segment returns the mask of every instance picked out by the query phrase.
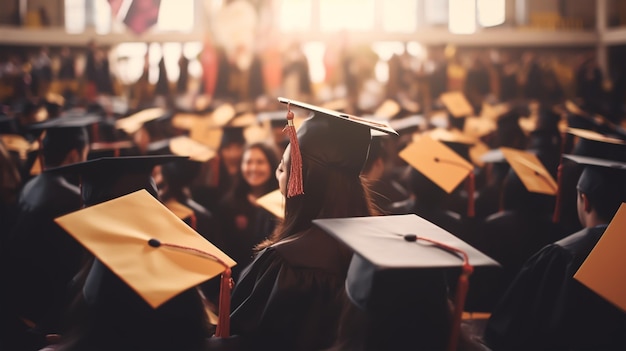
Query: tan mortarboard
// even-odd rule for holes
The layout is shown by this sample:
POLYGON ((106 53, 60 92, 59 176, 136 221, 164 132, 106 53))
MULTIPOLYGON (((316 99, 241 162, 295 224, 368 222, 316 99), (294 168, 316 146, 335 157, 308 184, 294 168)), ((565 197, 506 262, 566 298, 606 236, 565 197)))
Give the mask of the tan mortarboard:
POLYGON ((190 138, 203 144, 214 150, 218 149, 222 138, 223 132, 223 128, 212 128, 213 122, 209 119, 199 119, 194 122, 194 126, 190 130, 190 138))
POLYGON ((477 138, 479 138, 489 134, 495 131, 497 127, 495 121, 495 120, 484 117, 467 117, 465 120, 463 132, 467 135, 477 138))
POLYGON ((212 149, 207 146, 188 137, 184 136, 180 136, 175 138, 170 139, 169 143, 169 147, 171 152, 176 155, 183 156, 188 156, 191 160, 201 162, 205 162, 211 159, 216 156, 216 152, 212 149))
POLYGON ((508 103, 501 103, 496 105, 492 105, 487 103, 483 103, 481 111, 481 117, 496 120, 506 112, 510 111, 511 107, 508 103))
POLYGON ((2 142, 9 151, 13 151, 19 154, 20 159, 26 159, 28 153, 39 149, 39 141, 30 142, 20 135, 14 134, 1 134, 0 138, 2 142))
POLYGON ((178 217, 178 218, 183 220, 194 216, 194 211, 190 208, 182 204, 176 200, 174 199, 170 199, 164 203, 165 207, 178 217))
POLYGON ((268 141, 271 134, 268 126, 264 124, 260 125, 254 124, 247 127, 243 130, 244 137, 248 144, 252 144, 254 143, 268 141))
POLYGON ((470 116, 474 114, 473 109, 466 98, 463 93, 459 92, 448 92, 441 94, 440 98, 443 104, 453 117, 457 118, 470 116))
POLYGON ((375 111, 374 116, 378 118, 383 118, 390 119, 399 113, 401 109, 400 105, 397 102, 390 99, 386 99, 375 111))
POLYGON ((570 100, 568 100, 565 102, 565 106, 566 110, 573 114, 578 115, 586 116, 588 114, 582 110, 577 104, 570 100))
POLYGON ((210 113, 206 114, 186 113, 180 112, 182 113, 177 113, 173 116, 172 121, 172 126, 179 129, 184 130, 191 130, 195 125, 197 120, 205 119, 209 119, 211 114, 210 113))
POLYGON ((208 253, 231 267, 236 264, 233 260, 191 228, 145 190, 141 190, 130 194, 56 218, 56 222, 97 257, 102 262, 140 295, 147 303, 156 308, 180 293, 218 275, 226 269, 224 265, 202 253, 208 253))
POLYGON ((429 136, 425 135, 415 140, 399 153, 399 156, 409 164, 427 177, 448 193, 451 193, 473 170, 473 165, 444 144, 436 140, 429 136))
POLYGON ((210 96, 206 95, 201 95, 195 98, 194 106, 196 111, 201 111, 205 110, 210 106, 211 100, 210 96))
POLYGON ((50 92, 46 94, 45 100, 50 103, 53 103, 60 106, 64 106, 65 104, 65 99, 64 97, 60 95, 55 93, 50 92))
POLYGON ((236 113, 235 108, 231 104, 225 103, 215 109, 211 115, 211 119, 213 123, 213 127, 222 127, 226 125, 235 117, 236 113))
MULTIPOLYGON (((476 143, 477 139, 464 133, 457 129, 434 128, 423 133, 427 135, 433 139, 438 141, 450 143, 454 143, 472 145, 476 143)), ((419 138, 419 135, 416 137, 419 138)))
POLYGON ((626 257, 623 252, 626 248, 626 236, 623 235, 626 230, 626 204, 622 203, 620 207, 600 239, 574 276, 574 278, 626 313, 626 269, 626 257))
POLYGON ((499 148, 506 159, 527 189, 530 192, 540 193, 550 195, 557 195, 558 185, 552 176, 546 169, 537 156, 529 152, 503 147, 499 148))
POLYGON ((128 134, 132 134, 139 130, 145 123, 159 118, 166 114, 166 110, 159 108, 148 108, 127 117, 119 119, 115 123, 116 128, 124 130, 128 134))
POLYGON ((256 200, 257 204, 267 210, 278 218, 284 219, 285 203, 285 198, 282 194, 279 189, 277 189, 261 197, 256 200))
MULTIPOLYGON (((601 142, 605 143, 616 144, 626 144, 624 140, 607 136, 604 135, 591 130, 575 128, 568 128, 567 131, 568 133, 584 139, 601 142)), ((609 156, 611 155, 606 155, 609 156)))
POLYGON ((477 141, 469 150, 470 160, 471 158, 472 163, 479 167, 483 167, 485 163, 483 159, 484 156, 490 151, 488 145, 480 141, 477 141))

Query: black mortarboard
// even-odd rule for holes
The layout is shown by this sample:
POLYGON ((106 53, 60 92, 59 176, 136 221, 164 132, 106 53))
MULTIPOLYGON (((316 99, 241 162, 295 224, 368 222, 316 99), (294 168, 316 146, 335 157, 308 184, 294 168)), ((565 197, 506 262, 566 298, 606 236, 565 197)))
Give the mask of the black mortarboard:
POLYGON ((612 158, 619 161, 626 161, 626 141, 620 139, 607 136, 590 130, 574 128, 569 128, 568 133, 578 137, 578 141, 574 146, 571 153, 577 155, 582 156, 603 158, 608 155, 612 158))
POLYGON ((377 130, 389 134, 398 134, 385 124, 372 121, 297 101, 279 98, 280 102, 309 111, 309 118, 303 122, 297 133, 301 154, 313 162, 317 162, 329 167, 351 172, 359 173, 367 157, 371 135, 371 130, 377 130))
MULTIPOLYGON (((448 315, 447 294, 444 283, 438 283, 436 279, 441 277, 442 270, 452 273, 462 271, 464 278, 471 274, 472 266, 498 266, 498 263, 445 230, 414 214, 332 219, 317 219, 312 222, 330 234, 355 252, 347 274, 346 283, 346 292, 351 301, 361 309, 369 312, 375 318, 392 313, 391 322, 398 323, 405 322, 393 319, 393 314, 401 315, 412 311, 406 311, 407 307, 414 309, 413 320, 422 320, 421 325, 433 331, 426 320, 443 318, 448 315), (445 288, 434 291, 433 286, 443 286, 445 288), (437 308, 431 304, 438 304, 437 308)), ((457 300, 457 312, 462 312, 464 302, 457 300)), ((458 290, 456 298, 464 296, 465 292, 458 290)), ((444 324, 437 327, 447 328, 451 324, 444 324)))
POLYGON ((101 117, 90 115, 77 117, 73 116, 63 116, 55 119, 51 119, 44 122, 31 125, 29 128, 35 131, 46 131, 41 146, 43 150, 44 160, 46 165, 58 165, 69 151, 73 149, 81 149, 85 147, 89 141, 88 133, 86 129, 87 126, 98 123, 101 117))
POLYGON ((46 170, 50 172, 78 175, 82 184, 83 200, 86 205, 91 205, 109 200, 144 188, 155 195, 156 187, 151 177, 153 167, 160 164, 187 159, 187 157, 168 155, 148 156, 106 157, 46 170))
POLYGON ((573 161, 584 166, 584 170, 580 176, 577 185, 577 189, 582 193, 594 195, 600 198, 610 198, 619 197, 622 201, 626 201, 626 162, 573 155, 564 155, 563 157, 573 161))
POLYGON ((0 134, 17 134, 17 122, 14 117, 4 115, 0 113, 0 134))

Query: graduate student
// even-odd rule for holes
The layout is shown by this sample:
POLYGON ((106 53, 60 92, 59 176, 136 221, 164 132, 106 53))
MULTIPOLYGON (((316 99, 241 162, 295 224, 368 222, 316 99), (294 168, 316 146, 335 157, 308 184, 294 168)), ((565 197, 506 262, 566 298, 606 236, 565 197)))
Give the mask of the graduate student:
POLYGON ((392 134, 396 133, 382 124, 369 123, 359 118, 299 102, 280 98, 281 102, 289 104, 289 108, 305 108, 311 117, 303 122, 284 154, 276 172, 281 192, 286 196, 284 221, 261 246, 261 250, 247 269, 243 271, 233 292, 231 313, 232 333, 240 336, 246 349, 273 350, 317 350, 330 347, 335 340, 345 278, 352 252, 312 224, 312 219, 323 218, 369 216, 371 212, 369 196, 359 174, 366 160, 371 138, 371 128, 392 134), (301 174, 298 165, 301 160, 301 174))
POLYGON ((613 350, 626 348, 626 315, 575 279, 574 275, 603 234, 622 202, 626 201, 626 163, 574 155, 564 155, 569 159, 585 166, 577 185, 577 200, 578 216, 583 229, 552 244, 546 246, 528 260, 496 306, 487 326, 484 337, 488 346, 494 350, 574 350, 578 349, 613 350))
MULTIPOLYGON (((19 332, 9 332, 2 340, 14 340, 19 344, 12 347, 31 347, 40 345, 47 328, 56 328, 60 322, 63 301, 67 286, 74 275, 78 272, 83 254, 82 247, 53 222, 53 218, 80 209, 81 202, 79 188, 73 184, 63 175, 44 172, 27 181, 19 195, 15 224, 8 231, 3 239, 0 255, 2 263, 0 268, 3 285, 2 293, 3 315, 13 320, 19 332), (20 334, 27 330, 32 330, 27 334, 20 334)), ((97 117, 77 117, 53 119, 30 128, 45 131, 40 153, 44 169, 81 162, 86 159, 89 141, 85 127, 97 121, 97 117)), ((12 329, 3 327, 3 332, 12 329)))
POLYGON ((159 203, 156 185, 151 175, 155 165, 178 161, 185 158, 176 156, 139 156, 134 157, 103 158, 56 169, 54 173, 77 174, 81 176, 85 209, 54 219, 57 223, 93 253, 96 258, 85 264, 73 287, 75 297, 68 313, 67 326, 62 332, 60 342, 52 348, 58 350, 203 350, 211 331, 204 298, 196 286, 227 268, 200 253, 207 252, 221 258, 227 267, 235 263, 159 203), (179 247, 165 247, 169 244, 179 247))

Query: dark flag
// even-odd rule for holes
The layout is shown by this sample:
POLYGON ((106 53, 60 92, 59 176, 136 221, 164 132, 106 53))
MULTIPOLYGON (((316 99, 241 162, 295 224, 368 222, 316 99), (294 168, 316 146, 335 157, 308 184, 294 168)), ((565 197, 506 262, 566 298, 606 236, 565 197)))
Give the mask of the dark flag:
POLYGON ((124 22, 135 34, 140 35, 156 24, 158 17, 161 0, 133 0, 133 1, 124 20, 124 22))

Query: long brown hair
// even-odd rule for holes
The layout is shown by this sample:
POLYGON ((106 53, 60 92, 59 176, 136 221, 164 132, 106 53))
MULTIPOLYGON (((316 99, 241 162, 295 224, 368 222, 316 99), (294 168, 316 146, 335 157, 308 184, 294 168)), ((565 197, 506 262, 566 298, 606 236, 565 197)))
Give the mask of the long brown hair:
MULTIPOLYGON (((334 218, 367 216, 376 214, 372 204, 369 190, 359 174, 351 174, 340 169, 335 169, 327 167, 303 157, 303 180, 304 194, 294 197, 285 199, 285 218, 268 239, 257 246, 258 251, 290 236, 303 231, 311 227, 313 219, 322 218, 334 218)), ((284 164, 285 170, 289 172, 289 164, 284 164)))

